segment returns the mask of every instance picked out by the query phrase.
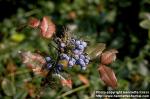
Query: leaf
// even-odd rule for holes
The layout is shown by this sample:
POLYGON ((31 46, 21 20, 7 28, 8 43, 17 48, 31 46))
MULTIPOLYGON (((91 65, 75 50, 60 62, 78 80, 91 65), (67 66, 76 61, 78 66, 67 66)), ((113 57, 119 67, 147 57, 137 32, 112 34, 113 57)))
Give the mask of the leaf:
POLYGON ((140 22, 140 26, 145 29, 150 29, 150 20, 146 19, 147 20, 142 20, 144 21, 140 22))
POLYGON ((55 25, 52 21, 48 16, 44 16, 41 22, 40 27, 41 32, 41 36, 45 38, 51 38, 55 32, 56 30, 56 29, 55 25))
POLYGON ((65 73, 60 73, 62 74, 54 74, 60 81, 61 85, 64 86, 69 87, 67 88, 72 88, 72 81, 70 75, 69 75, 65 73))
POLYGON ((14 99, 25 99, 28 94, 28 92, 24 90, 19 90, 14 97, 14 99))
POLYGON ((118 53, 118 51, 114 49, 113 49, 103 52, 100 58, 101 62, 101 64, 107 65, 112 63, 112 62, 116 60, 116 53, 118 53))
POLYGON ((42 70, 43 66, 47 63, 46 62, 45 58, 41 55, 37 53, 32 53, 29 51, 26 52, 20 51, 19 52, 22 59, 22 62, 31 70, 36 74, 38 75, 45 76, 47 75, 48 71, 43 69, 42 70))
POLYGON ((16 93, 16 89, 13 83, 9 80, 5 78, 4 78, 1 85, 4 92, 7 96, 12 96, 16 93))
POLYGON ((94 48, 89 54, 90 58, 93 59, 97 58, 100 54, 101 56, 102 51, 106 48, 106 45, 104 43, 100 43, 98 44, 94 47, 94 48))
POLYGON ((25 35, 23 34, 16 33, 11 36, 11 40, 15 41, 16 42, 20 42, 24 40, 25 39, 25 35))
POLYGON ((150 21, 150 13, 146 12, 140 12, 139 17, 142 19, 149 19, 150 21))
POLYGON ((113 89, 117 87, 117 80, 115 74, 112 69, 104 65, 100 64, 98 71, 99 70, 100 77, 104 82, 106 85, 112 87, 113 89))
POLYGON ((81 82, 85 84, 86 85, 87 85, 89 84, 89 80, 83 75, 79 74, 78 76, 81 82))
POLYGON ((28 22, 28 26, 32 28, 35 28, 39 26, 40 22, 37 18, 35 18, 31 17, 28 22))

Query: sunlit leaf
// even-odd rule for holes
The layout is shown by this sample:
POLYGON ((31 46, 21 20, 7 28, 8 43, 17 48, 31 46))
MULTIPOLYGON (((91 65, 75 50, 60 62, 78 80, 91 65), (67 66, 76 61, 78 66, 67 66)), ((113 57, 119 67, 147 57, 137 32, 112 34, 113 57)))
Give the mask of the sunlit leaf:
POLYGON ((94 59, 100 56, 102 52, 106 47, 107 46, 103 43, 98 43, 100 44, 96 44, 94 48, 89 54, 90 58, 93 59, 94 59))
POLYGON ((41 22, 40 27, 41 32, 41 36, 45 38, 51 38, 55 32, 56 30, 56 29, 55 25, 52 21, 48 16, 44 16, 41 22))
POLYGON ((16 89, 13 83, 9 80, 5 78, 5 80, 4 78, 1 84, 2 88, 4 92, 7 96, 12 96, 16 93, 16 89))
POLYGON ((150 13, 146 12, 140 12, 139 17, 142 19, 149 19, 150 21, 150 13))
POLYGON ((107 86, 109 86, 113 88, 116 88, 117 86, 117 80, 115 74, 112 69, 104 65, 100 64, 98 71, 99 70, 100 77, 104 82, 107 86))
POLYGON ((25 35, 23 34, 16 33, 11 36, 11 40, 15 41, 16 42, 20 42, 24 40, 25 39, 25 35))
POLYGON ((142 20, 144 21, 140 22, 140 26, 145 29, 150 29, 150 20, 146 19, 148 20, 142 20))

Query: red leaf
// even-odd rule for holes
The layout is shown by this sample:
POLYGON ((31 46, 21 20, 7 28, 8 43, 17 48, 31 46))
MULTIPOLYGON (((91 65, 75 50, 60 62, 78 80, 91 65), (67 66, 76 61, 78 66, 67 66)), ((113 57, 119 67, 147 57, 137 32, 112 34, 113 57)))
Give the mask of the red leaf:
POLYGON ((49 17, 46 16, 44 17, 43 18, 40 25, 41 35, 42 37, 47 38, 51 38, 55 32, 56 31, 55 24, 51 21, 49 17))
POLYGON ((113 89, 117 87, 117 80, 115 74, 112 69, 104 65, 100 64, 99 69, 98 68, 99 72, 101 78, 107 86, 111 86, 113 89))
POLYGON ((28 26, 32 27, 33 28, 37 28, 39 26, 40 22, 38 19, 34 18, 30 18, 28 22, 28 26))
POLYGON ((112 62, 116 60, 116 53, 118 53, 118 51, 114 49, 110 49, 112 50, 105 51, 104 54, 103 52, 100 58, 101 59, 101 63, 105 65, 111 64, 112 62))

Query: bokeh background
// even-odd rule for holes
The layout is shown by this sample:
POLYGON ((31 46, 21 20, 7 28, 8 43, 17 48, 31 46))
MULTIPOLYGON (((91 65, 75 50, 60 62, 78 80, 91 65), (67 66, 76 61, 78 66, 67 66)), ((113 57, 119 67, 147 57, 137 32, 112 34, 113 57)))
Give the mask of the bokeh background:
MULTIPOLYGON (((21 50, 28 50, 33 51, 37 49, 41 51, 50 52, 47 41, 40 38, 37 31, 28 28, 21 30, 19 30, 27 21, 30 17, 36 17, 40 19, 44 16, 48 16, 53 19, 56 24, 60 26, 67 26, 71 30, 73 34, 83 39, 90 41, 93 45, 97 43, 105 43, 107 46, 107 48, 114 48, 118 50, 117 60, 109 66, 114 70, 118 79, 118 86, 116 90, 150 90, 150 64, 148 60, 150 60, 150 0, 0 0, 0 66, 0 99, 34 99, 36 95, 36 89, 40 87, 41 77, 35 76, 30 72, 26 68, 21 62, 19 58, 18 51, 21 50)), ((73 72, 74 76, 72 77, 73 81, 73 89, 68 89, 61 87, 54 89, 52 89, 49 87, 42 91, 41 99, 47 99, 54 98, 64 95, 63 99, 94 99, 95 95, 95 90, 107 90, 111 88, 104 86, 104 83, 100 80, 99 75, 97 68, 99 63, 91 63, 87 71, 73 72), (90 86, 85 86, 81 78, 78 77, 79 73, 85 79, 89 82, 90 86)))

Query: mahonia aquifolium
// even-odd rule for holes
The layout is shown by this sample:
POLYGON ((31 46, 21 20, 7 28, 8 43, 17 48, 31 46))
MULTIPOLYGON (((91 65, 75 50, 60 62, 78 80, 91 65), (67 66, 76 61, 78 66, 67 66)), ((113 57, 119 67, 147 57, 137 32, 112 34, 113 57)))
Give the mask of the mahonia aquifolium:
MULTIPOLYGON (((66 73, 62 74, 62 73, 65 68, 72 68, 78 66, 80 66, 81 71, 82 70, 86 70, 88 65, 89 64, 91 59, 90 60, 89 54, 86 53, 86 50, 88 46, 88 44, 86 41, 70 36, 69 32, 64 31, 61 35, 59 35, 56 33, 56 29, 57 30, 55 25, 50 19, 48 16, 44 16, 42 20, 41 21, 35 18, 31 18, 28 23, 28 26, 35 29, 36 28, 38 28, 40 31, 40 35, 45 39, 51 39, 56 45, 57 46, 52 45, 51 47, 56 47, 54 48, 58 51, 57 52, 56 54, 57 58, 55 58, 49 55, 42 55, 39 53, 32 53, 28 51, 27 52, 19 51, 22 57, 23 63, 27 65, 34 73, 44 76, 42 84, 43 85, 47 83, 52 83, 53 79, 51 78, 57 77, 60 79, 60 83, 64 86, 68 86, 66 87, 72 88, 72 84, 71 77, 65 74, 66 73)), ((114 73, 110 68, 105 65, 107 65, 111 64, 116 58, 116 54, 118 51, 114 49, 109 51, 105 51, 103 54, 102 52, 105 48, 104 44, 100 44, 99 47, 94 50, 96 57, 99 56, 100 58, 99 72, 102 80, 106 83, 105 84, 114 88, 117 86, 117 80, 114 73)))

